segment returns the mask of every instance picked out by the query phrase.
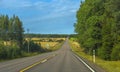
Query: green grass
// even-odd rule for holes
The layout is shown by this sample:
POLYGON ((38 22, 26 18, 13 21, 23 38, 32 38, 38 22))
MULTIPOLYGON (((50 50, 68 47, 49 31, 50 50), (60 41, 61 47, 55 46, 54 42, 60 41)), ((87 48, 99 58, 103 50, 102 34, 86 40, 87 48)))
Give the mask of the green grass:
MULTIPOLYGON (((97 57, 96 58, 96 62, 95 63, 101 67, 107 71, 105 72, 120 72, 120 61, 106 61, 101 59, 97 57)), ((76 45, 71 41, 70 40, 70 44, 73 52, 74 52, 78 55, 90 61, 92 61, 92 56, 89 55, 84 53, 82 48, 81 48, 76 45)))

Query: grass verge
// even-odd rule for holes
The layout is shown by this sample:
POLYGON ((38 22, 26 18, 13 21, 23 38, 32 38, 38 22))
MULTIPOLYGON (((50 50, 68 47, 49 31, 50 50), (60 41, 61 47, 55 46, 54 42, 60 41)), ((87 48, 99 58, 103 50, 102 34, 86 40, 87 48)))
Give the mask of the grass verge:
MULTIPOLYGON (((106 61, 101 59, 97 57, 96 58, 96 62, 95 63, 99 66, 106 70, 106 72, 120 72, 120 61, 106 61)), ((70 43, 73 53, 74 52, 78 55, 92 62, 93 60, 91 55, 88 55, 84 53, 82 48, 80 48, 77 42, 73 42, 72 41, 68 42, 70 43)))

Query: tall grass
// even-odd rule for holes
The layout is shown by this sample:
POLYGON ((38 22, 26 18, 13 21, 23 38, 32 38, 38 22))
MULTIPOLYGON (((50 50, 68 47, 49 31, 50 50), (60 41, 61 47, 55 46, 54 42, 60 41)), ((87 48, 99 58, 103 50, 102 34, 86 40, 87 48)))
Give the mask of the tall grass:
MULTIPOLYGON (((95 63, 101 67, 107 71, 105 72, 120 72, 120 61, 106 61, 101 59, 97 57, 96 58, 96 62, 95 63)), ((82 48, 78 46, 78 44, 79 43, 70 41, 70 44, 73 52, 74 52, 80 56, 90 61, 92 61, 93 60, 91 55, 86 54, 84 53, 82 48)))

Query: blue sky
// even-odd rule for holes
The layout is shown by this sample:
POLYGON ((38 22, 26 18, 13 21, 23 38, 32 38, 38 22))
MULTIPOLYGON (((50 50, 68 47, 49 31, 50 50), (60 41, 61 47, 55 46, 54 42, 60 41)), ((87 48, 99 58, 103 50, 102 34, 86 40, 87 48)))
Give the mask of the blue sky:
POLYGON ((12 16, 14 14, 18 16, 19 16, 19 17, 23 23, 24 30, 26 31, 28 28, 30 31, 30 33, 34 33, 49 34, 72 34, 74 33, 74 29, 73 25, 76 21, 76 11, 79 9, 80 5, 80 1, 82 0, 0 0, 0 14, 9 14, 7 15, 12 16))

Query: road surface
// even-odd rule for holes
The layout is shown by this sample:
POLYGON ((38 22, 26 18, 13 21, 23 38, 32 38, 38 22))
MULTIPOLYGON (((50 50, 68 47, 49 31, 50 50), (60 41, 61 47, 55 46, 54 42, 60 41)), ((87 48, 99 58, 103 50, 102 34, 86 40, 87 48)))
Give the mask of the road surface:
MULTIPOLYGON (((0 65, 0 72, 93 72, 95 71, 89 70, 91 69, 87 67, 84 63, 79 60, 79 58, 77 58, 75 54, 72 52, 68 43, 68 39, 62 46, 60 49, 54 52, 45 53, 43 54, 31 57, 28 57, 17 59, 4 62, 1 62, 0 65)), ((96 72, 100 72, 101 71, 96 71, 96 72)))

